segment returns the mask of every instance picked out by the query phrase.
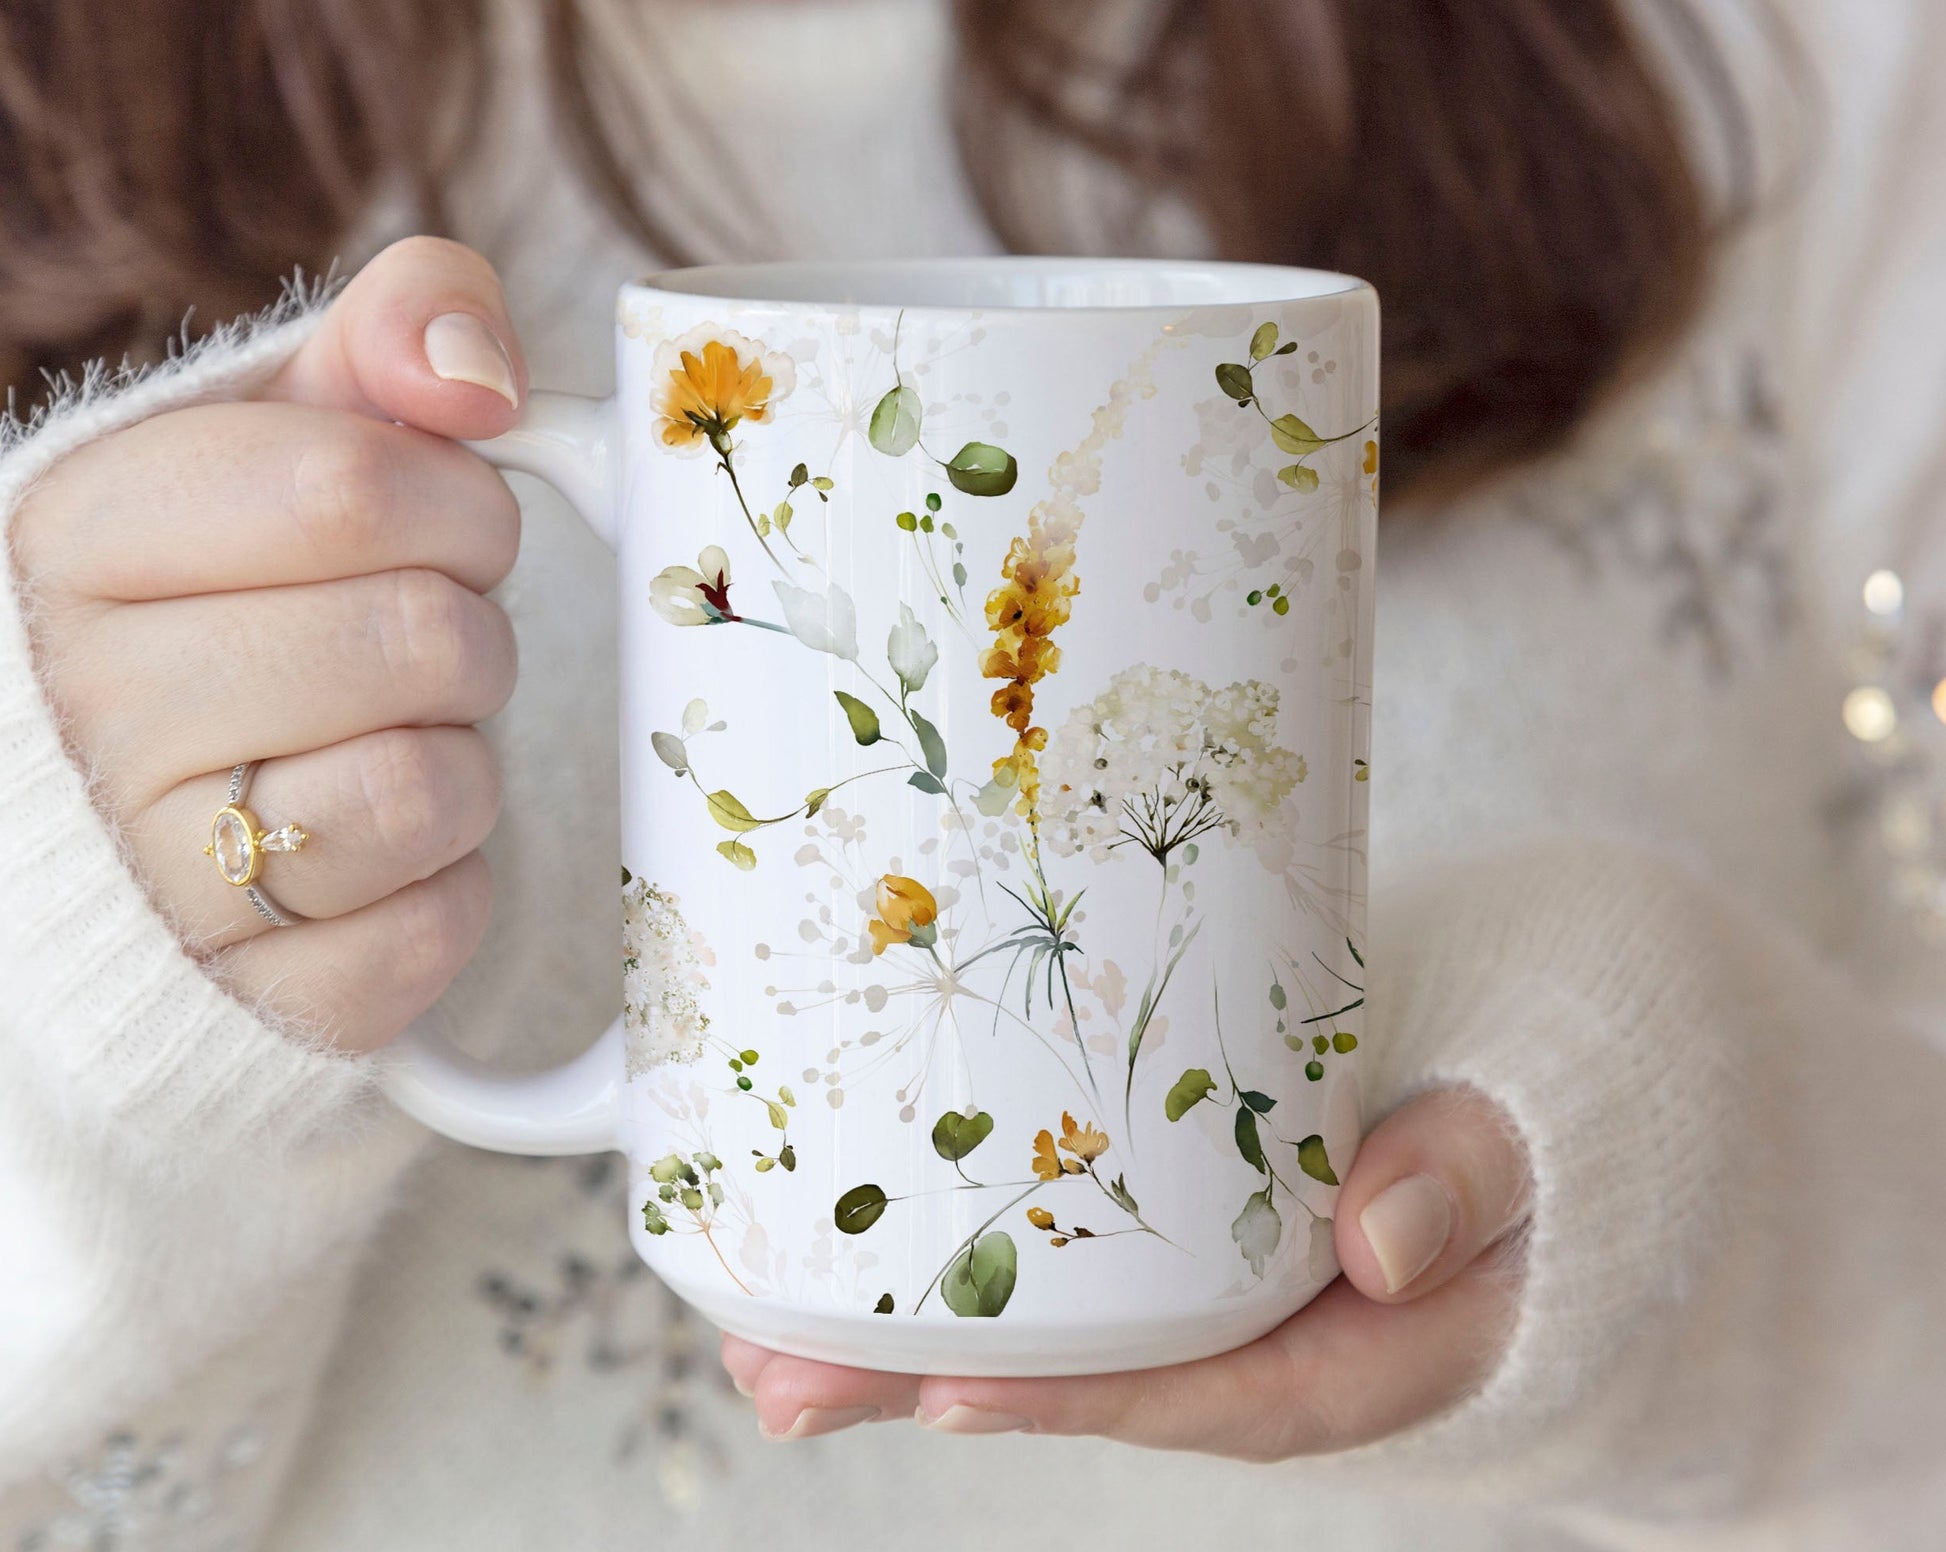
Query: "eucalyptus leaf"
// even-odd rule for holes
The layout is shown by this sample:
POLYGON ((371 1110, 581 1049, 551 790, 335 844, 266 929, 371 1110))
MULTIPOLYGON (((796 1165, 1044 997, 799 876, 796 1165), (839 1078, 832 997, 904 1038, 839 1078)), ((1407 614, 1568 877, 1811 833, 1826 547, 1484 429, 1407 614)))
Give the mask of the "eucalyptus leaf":
POLYGON ((1336 1186, 1340 1183, 1330 1164, 1322 1137, 1316 1133, 1302 1139, 1298 1145, 1299 1165, 1305 1174, 1327 1185, 1336 1186))
POLYGON ((1253 361, 1261 361, 1270 356, 1277 346, 1279 334, 1278 326, 1273 322, 1265 322, 1254 333, 1250 347, 1250 354, 1253 361))
POLYGON ((901 383, 885 394, 873 411, 868 432, 871 445, 880 452, 895 457, 903 456, 919 442, 922 417, 922 402, 916 390, 901 383))
POLYGON ((944 784, 928 772, 915 770, 908 778, 908 785, 932 795, 944 795, 947 790, 944 784))
POLYGON ((980 497, 997 497, 1006 495, 1014 488, 1018 478, 1018 464, 1011 454, 994 445, 975 441, 967 443, 945 466, 951 483, 963 493, 980 497))
POLYGON ((1271 421, 1270 427, 1275 444, 1288 454, 1301 457, 1317 451, 1328 444, 1328 439, 1322 438, 1302 420, 1294 414, 1287 414, 1271 421))
POLYGON ((1169 1121, 1176 1122, 1197 1104, 1214 1092, 1217 1086, 1210 1072, 1206 1069, 1194 1068, 1185 1071, 1169 1091, 1165 1099, 1165 1113, 1169 1121))
POLYGON ((1259 1091, 1241 1091, 1238 1096, 1244 1104, 1259 1114, 1267 1114, 1277 1103, 1274 1098, 1259 1091))
POLYGON ((853 1188, 842 1195, 834 1206, 834 1222, 839 1231, 852 1235, 861 1234, 873 1226, 883 1214, 888 1204, 888 1199, 882 1188, 874 1184, 865 1184, 853 1188))
POLYGON ((651 736, 652 747, 657 757, 678 776, 685 775, 689 768, 686 747, 682 739, 668 732, 656 731, 651 736))
POLYGON ((1226 363, 1216 366, 1215 373, 1217 383, 1224 393, 1242 405, 1250 403, 1255 393, 1253 380, 1249 369, 1237 363, 1226 363))
POLYGON ((1003 1311, 1011 1297, 1017 1278, 1017 1247, 1009 1234, 996 1230, 963 1247, 942 1276, 940 1286, 942 1298, 953 1313, 963 1317, 996 1317, 1003 1311))
POLYGON ((704 730, 708 720, 708 709, 706 701, 700 698, 693 698, 686 704, 682 718, 682 731, 685 738, 704 730))
POLYGON ((957 1163, 972 1153, 994 1130, 994 1120, 988 1112, 980 1111, 970 1117, 955 1111, 947 1111, 940 1116, 932 1131, 932 1141, 937 1153, 948 1162, 957 1163))
POLYGON ((771 1124, 776 1130, 783 1131, 788 1128, 789 1120, 788 1114, 784 1106, 774 1101, 765 1101, 771 1124))
POLYGON ((742 802, 726 789, 722 789, 707 795, 707 802, 712 816, 721 827, 737 832, 747 832, 761 827, 762 822, 756 819, 742 802))
POLYGON ((880 720, 876 712, 862 700, 844 691, 833 691, 834 695, 844 711, 856 741, 861 746, 869 746, 879 741, 882 736, 880 720))

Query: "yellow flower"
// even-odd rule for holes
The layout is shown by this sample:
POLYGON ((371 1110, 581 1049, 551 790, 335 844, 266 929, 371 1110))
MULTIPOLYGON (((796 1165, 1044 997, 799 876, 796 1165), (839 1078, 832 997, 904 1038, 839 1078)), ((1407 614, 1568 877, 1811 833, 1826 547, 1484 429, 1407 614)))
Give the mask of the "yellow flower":
POLYGON ((1063 1135, 1060 1146, 1086 1164, 1102 1156, 1110 1148, 1110 1138, 1090 1123, 1083 1127, 1078 1126, 1071 1114, 1064 1112, 1062 1117, 1063 1135))
POLYGON ((923 884, 905 876, 885 875, 878 881, 876 893, 877 916, 866 923, 876 956, 897 943, 914 943, 927 948, 936 940, 937 900, 923 884))
POLYGON ((789 357, 772 351, 738 332, 706 324, 658 347, 652 371, 658 437, 669 448, 688 451, 707 446, 727 457, 730 431, 742 422, 765 423, 773 418, 776 406, 795 388, 795 369, 789 357))
POLYGON ((1034 1139, 1032 1168, 1036 1177, 1044 1181, 1058 1180, 1063 1173, 1063 1166, 1055 1150, 1055 1142, 1051 1131, 1043 1128, 1034 1139))
POLYGON ((1055 1226, 1055 1216, 1044 1207, 1037 1206, 1028 1208, 1026 1215, 1031 1225, 1043 1231, 1050 1230, 1055 1226))
POLYGON ((1030 515, 1028 536, 1014 539, 1002 567, 1003 585, 991 592, 986 605, 986 621, 995 639, 980 661, 982 676, 1006 681, 992 694, 991 709, 1017 736, 1013 751, 994 763, 995 776, 1008 771, 1019 791, 1018 811, 1032 822, 1038 819, 1039 778, 1035 752, 1045 746, 1045 731, 1032 725, 1036 684, 1059 668, 1060 653, 1050 637, 1072 616, 1072 601, 1081 588, 1074 566, 1081 511, 1070 501, 1054 500, 1036 507, 1030 515))

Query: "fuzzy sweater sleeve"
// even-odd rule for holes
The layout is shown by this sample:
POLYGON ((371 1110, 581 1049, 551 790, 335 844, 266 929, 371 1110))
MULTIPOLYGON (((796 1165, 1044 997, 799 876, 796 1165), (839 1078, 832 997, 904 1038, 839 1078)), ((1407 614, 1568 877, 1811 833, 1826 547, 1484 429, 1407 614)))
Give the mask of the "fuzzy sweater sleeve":
MULTIPOLYGON (((113 831, 102 819, 37 680, 30 639, 31 586, 8 570, 0 597, 0 1032, 0 1386, 0 1487, 110 1429, 181 1381, 238 1332, 248 1330, 372 1222, 413 1134, 377 1102, 367 1064, 342 1058, 231 997, 191 959, 128 865, 113 831)), ((228 330, 156 370, 137 375, 94 374, 29 423, 0 427, 0 521, 10 518, 36 480, 71 449, 138 420, 197 402, 244 397, 305 339, 320 310, 317 298, 295 297, 271 313, 228 330)), ((292 1364, 309 1362, 300 1341, 284 1349, 292 1364)))
POLYGON ((1576 839, 1535 843, 1376 890, 1372 938, 1380 1088, 1388 1106, 1438 1084, 1471 1084, 1503 1105, 1530 1153, 1536 1186, 1517 1314, 1503 1356, 1484 1388, 1446 1415, 1329 1468, 1388 1485, 1565 1514, 1585 1533, 1670 1525, 1805 1523, 1849 1500, 1841 1524, 1938 1478, 1937 1440, 1946 1436, 1946 1247, 1946 1183, 1930 1162, 1946 1100, 1946 1055, 1823 968, 1815 953, 1674 868, 1625 847, 1576 839))

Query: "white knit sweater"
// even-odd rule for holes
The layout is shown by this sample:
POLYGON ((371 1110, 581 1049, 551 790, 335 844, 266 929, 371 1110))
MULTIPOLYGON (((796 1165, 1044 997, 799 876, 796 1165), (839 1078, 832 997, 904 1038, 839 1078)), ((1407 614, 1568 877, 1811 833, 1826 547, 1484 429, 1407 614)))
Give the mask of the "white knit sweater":
MULTIPOLYGON (((1472 1081, 1508 1107, 1532 1152, 1539 1188, 1526 1280, 1507 1355, 1480 1394, 1408 1434, 1333 1462, 1259 1469, 1046 1438, 946 1439, 893 1425, 771 1448, 714 1367, 713 1338, 632 1260, 614 1161, 519 1161, 429 1143, 373 1095, 369 1071, 236 1004, 185 957, 98 817, 35 680, 15 579, 0 606, 0 1547, 338 1549, 996 1547, 1937 1547, 1946 1489, 1946 1181, 1935 1144, 1946 1110, 1936 954, 1883 902, 1888 861, 1835 815, 1870 805, 1870 777, 1837 719, 1861 578, 1880 565, 1906 573, 1913 610, 1946 600, 1939 491, 1946 408, 1945 20, 1932 0, 1794 0, 1791 10, 1827 91, 1826 150, 1810 189, 1739 242, 1714 311, 1664 377, 1603 414, 1572 453, 1449 515, 1384 528, 1373 771, 1373 1036, 1382 1105, 1437 1081, 1472 1081)), ((808 255, 991 250, 960 179, 941 107, 950 60, 940 0, 661 1, 662 48, 794 249, 808 255)), ((523 487, 529 526, 506 601, 521 637, 523 687, 492 727, 507 771, 492 940, 441 1006, 482 1050, 554 1056, 608 1019, 615 989, 614 867, 611 563, 545 493, 523 487), (544 803, 595 818, 566 838, 537 824, 544 803)), ((459 192, 466 234, 501 264, 538 381, 597 391, 607 382, 611 284, 640 266, 561 176, 530 90, 502 113, 487 171, 459 192)), ((135 383, 101 378, 0 443, 0 516, 65 451, 166 407, 243 393, 295 347, 315 316, 302 302, 135 383)), ((1165 590, 1216 585, 1214 545, 1195 573, 1160 578, 1165 590)))

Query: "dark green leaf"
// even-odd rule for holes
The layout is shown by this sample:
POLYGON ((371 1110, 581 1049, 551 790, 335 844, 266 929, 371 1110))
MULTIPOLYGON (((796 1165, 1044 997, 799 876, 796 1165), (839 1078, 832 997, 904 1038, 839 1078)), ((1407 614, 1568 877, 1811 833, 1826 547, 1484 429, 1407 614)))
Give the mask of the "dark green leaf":
POLYGON ((1322 1063, 1314 1059, 1306 1064, 1305 1071, 1306 1078, 1313 1082, 1321 1080, 1324 1075, 1324 1069, 1322 1063))
POLYGON ((1132 1216, 1139 1216, 1139 1207, 1134 1197, 1126 1186, 1124 1176, 1119 1174, 1107 1189, 1109 1196, 1121 1207, 1132 1216))
POLYGON ((621 881, 624 888, 633 882, 633 876, 628 868, 624 865, 621 869, 621 881))
POLYGON ((1007 495, 1018 481, 1018 464, 1013 456, 997 446, 979 442, 969 442, 945 465, 951 483, 963 493, 980 497, 997 497, 1007 495))
POLYGON ((926 771, 915 771, 908 778, 908 785, 932 795, 944 795, 947 790, 943 783, 926 771))
POLYGON ((893 1296, 889 1291, 881 1295, 874 1307, 874 1314, 893 1314, 895 1308, 893 1296))
POLYGON ((1242 405, 1246 405, 1254 398, 1254 384, 1249 369, 1237 363, 1224 363, 1216 367, 1215 374, 1219 386, 1224 393, 1242 405))
POLYGON ((1239 1097, 1243 1103, 1258 1114, 1266 1114, 1276 1105, 1276 1099, 1258 1091, 1241 1091, 1239 1097))
POLYGON ((1010 1235, 995 1230, 962 1249, 949 1265, 940 1283, 942 1298, 953 1313, 965 1317, 996 1317, 1003 1311, 1012 1294, 1017 1279, 1017 1249, 1010 1235))
POLYGON ((929 511, 936 514, 942 510, 943 504, 942 497, 936 492, 929 492, 925 498, 925 504, 929 511))
POLYGON ((1313 1133, 1298 1144, 1299 1164, 1304 1173, 1326 1185, 1337 1186, 1339 1181, 1329 1162, 1322 1136, 1313 1133))
POLYGON ((972 1153, 993 1131, 994 1121, 989 1113, 980 1111, 970 1117, 955 1111, 949 1111, 942 1114, 932 1130, 932 1143, 939 1155, 949 1162, 957 1163, 972 1153))
POLYGON ((1214 1092, 1217 1086, 1210 1072, 1204 1068, 1186 1070, 1169 1091, 1165 1099, 1165 1113, 1169 1122, 1177 1121, 1197 1104, 1214 1092))
POLYGON ((1240 1106, 1236 1112, 1235 1129, 1235 1139, 1239 1152, 1245 1160, 1261 1173, 1269 1173, 1259 1134, 1256 1115, 1248 1106, 1240 1106))
POLYGON ((794 467, 789 478, 789 487, 794 490, 808 481, 809 477, 807 465, 801 462, 794 467))
POLYGON ((855 1235, 864 1232, 874 1225, 883 1214, 888 1204, 888 1198, 881 1188, 874 1184, 866 1184, 850 1189, 838 1199, 834 1209, 835 1226, 842 1232, 855 1235))
POLYGON ((777 1157, 778 1161, 787 1172, 794 1172, 797 1160, 793 1144, 786 1143, 781 1149, 777 1157))
POLYGON ((682 739, 668 732, 656 731, 651 734, 651 746, 660 760, 679 776, 686 774, 689 766, 685 744, 682 739))
POLYGON ((1298 341, 1290 341, 1279 347, 1274 354, 1281 356, 1295 353, 1300 347, 1298 341))
POLYGON ((947 770, 947 750, 943 739, 934 725, 917 712, 910 712, 910 717, 929 769, 935 777, 944 778, 947 770))
POLYGON ((833 691, 834 695, 844 711, 856 741, 860 746, 869 746, 879 741, 882 735, 878 715, 871 707, 858 698, 843 691, 833 691))
POLYGON ((902 456, 916 445, 920 436, 922 405, 919 394, 912 388, 901 384, 890 391, 880 400, 871 417, 868 435, 872 446, 882 453, 895 457, 902 456))
POLYGON ((1250 347, 1250 354, 1253 361, 1261 361, 1272 354, 1278 343, 1279 331, 1278 326, 1273 322, 1265 322, 1254 333, 1250 347))

